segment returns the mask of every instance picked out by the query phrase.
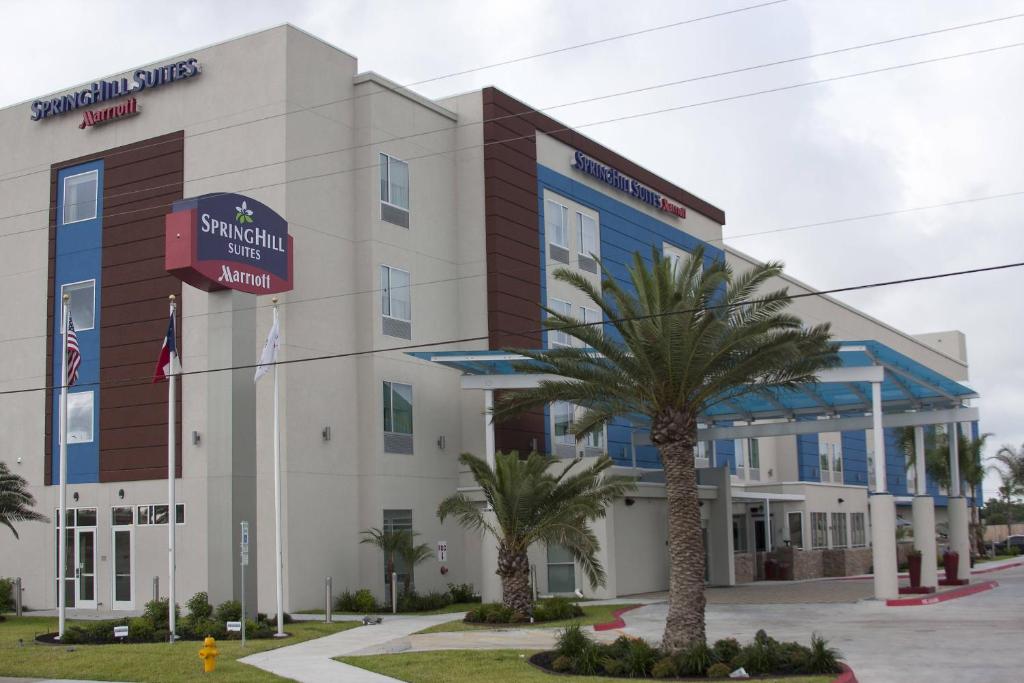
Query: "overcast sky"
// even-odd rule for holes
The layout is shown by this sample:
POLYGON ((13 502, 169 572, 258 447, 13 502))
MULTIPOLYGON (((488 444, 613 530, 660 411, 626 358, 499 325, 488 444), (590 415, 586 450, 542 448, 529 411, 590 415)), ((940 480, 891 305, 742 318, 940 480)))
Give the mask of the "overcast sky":
MULTIPOLYGON (((783 259, 791 274, 822 289, 1024 260, 1021 223, 1024 195, 841 224, 741 238, 744 233, 1024 190, 1024 87, 1024 46, 979 55, 748 98, 583 128, 585 133, 727 211, 726 242, 761 259, 783 259)), ((288 21, 359 57, 361 70, 372 70, 405 83, 758 3, 751 0, 622 3, 604 0, 375 2, 279 1, 74 2, 5 0, 0 28, 0 59, 6 66, 0 84, 0 107, 252 31, 288 21)), ((1024 2, 792 1, 416 86, 425 95, 437 97, 494 84, 536 107, 540 107, 1024 12, 1024 2)), ((840 298, 911 334, 959 328, 967 334, 972 386, 981 393, 982 429, 995 434, 990 447, 1024 442, 1024 373, 1020 361, 1024 315, 1020 294, 1024 268, 845 295, 840 298)), ((555 110, 550 114, 574 127, 617 117, 1024 41, 1023 18, 555 110)), ((998 481, 986 480, 986 498, 994 494, 998 481)))

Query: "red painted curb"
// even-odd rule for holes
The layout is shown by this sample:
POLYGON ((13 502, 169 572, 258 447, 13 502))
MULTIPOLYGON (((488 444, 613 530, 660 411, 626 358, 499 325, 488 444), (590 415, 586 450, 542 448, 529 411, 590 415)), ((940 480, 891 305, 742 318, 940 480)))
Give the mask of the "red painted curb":
POLYGON ((594 631, 605 631, 625 627, 625 623, 621 616, 624 613, 643 606, 644 605, 632 605, 613 611, 614 620, 604 623, 594 625, 594 631))
POLYGON ((971 595, 981 592, 993 589, 999 585, 997 581, 988 581, 981 583, 965 586, 962 588, 926 597, 916 598, 890 599, 886 601, 886 605, 895 607, 900 606, 919 606, 935 604, 971 595))
POLYGON ((840 662, 840 666, 842 667, 842 671, 839 676, 832 681, 832 683, 859 683, 852 669, 844 663, 840 662))

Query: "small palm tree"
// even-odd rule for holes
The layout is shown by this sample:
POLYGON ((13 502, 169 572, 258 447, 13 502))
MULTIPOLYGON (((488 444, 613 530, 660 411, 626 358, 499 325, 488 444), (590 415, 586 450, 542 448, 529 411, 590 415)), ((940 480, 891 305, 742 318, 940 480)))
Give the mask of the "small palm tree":
POLYGON ((37 502, 28 490, 28 483, 23 477, 10 471, 8 465, 4 462, 0 462, 0 523, 8 527, 18 540, 18 533, 14 526, 14 522, 31 521, 48 522, 48 518, 32 509, 37 502))
POLYGON ((994 467, 1001 477, 1002 483, 999 489, 999 493, 1006 503, 1007 515, 1007 528, 1008 538, 1012 533, 1012 498, 1024 495, 1024 444, 1018 450, 1008 445, 1003 445, 991 459, 996 463, 994 467))
POLYGON ((705 639, 704 555, 694 455, 698 422, 714 407, 752 392, 767 392, 816 382, 817 372, 839 363, 828 323, 808 328, 795 316, 785 311, 791 302, 786 290, 764 291, 783 270, 779 263, 761 264, 740 275, 722 260, 707 260, 702 248, 675 264, 653 249, 650 268, 639 254, 634 254, 628 290, 604 268, 600 290, 582 275, 566 269, 555 270, 554 277, 582 291, 602 310, 608 332, 547 308, 546 327, 579 339, 583 347, 517 351, 535 361, 529 371, 557 375, 560 379, 542 381, 538 388, 509 392, 494 410, 499 421, 559 400, 587 408, 572 430, 580 440, 616 417, 648 418, 651 440, 660 454, 666 480, 670 566, 670 594, 663 646, 673 652, 705 639))
POLYGON ((398 549, 398 554, 407 570, 403 583, 403 590, 406 594, 410 593, 413 587, 414 570, 416 566, 433 556, 433 549, 426 543, 416 545, 412 542, 412 538, 417 534, 413 533, 409 538, 409 542, 398 549))
MULTIPOLYGON (((413 533, 409 530, 383 530, 379 528, 371 528, 360 532, 364 536, 359 543, 372 545, 376 547, 384 554, 386 575, 385 583, 389 585, 395 570, 395 560, 397 555, 407 546, 411 545, 413 541, 413 533)), ((391 591, 387 590, 385 598, 385 603, 390 605, 391 591)))
POLYGON ((589 523, 605 516, 608 505, 635 486, 630 478, 605 474, 613 464, 607 456, 601 456, 588 466, 579 467, 580 459, 569 461, 558 474, 551 472, 552 460, 535 452, 524 459, 516 452, 496 454, 494 470, 482 459, 467 453, 460 456, 460 462, 469 469, 483 493, 487 509, 462 493, 450 496, 439 504, 437 514, 442 523, 450 516, 466 529, 487 532, 497 539, 498 565, 496 572, 501 579, 504 605, 523 616, 530 613, 531 602, 528 550, 535 543, 563 546, 581 567, 593 587, 605 585, 605 571, 597 556, 599 542, 589 523))

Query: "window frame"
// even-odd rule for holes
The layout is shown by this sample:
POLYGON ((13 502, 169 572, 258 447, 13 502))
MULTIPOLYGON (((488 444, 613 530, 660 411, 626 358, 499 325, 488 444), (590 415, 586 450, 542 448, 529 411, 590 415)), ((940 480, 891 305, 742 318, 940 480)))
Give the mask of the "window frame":
POLYGON ((570 241, 568 222, 569 207, 559 203, 551 199, 545 199, 545 231, 549 233, 546 237, 548 243, 562 248, 568 250, 570 249, 569 241, 570 241), (554 231, 547 230, 549 207, 548 205, 553 205, 559 208, 561 231, 564 237, 564 242, 559 242, 554 240, 554 231))
MULTIPOLYGON (((159 522, 156 521, 156 508, 160 507, 167 508, 167 503, 155 503, 153 504, 138 504, 130 507, 133 507, 135 526, 167 526, 167 521, 159 522), (144 507, 146 510, 146 516, 141 514, 144 507)), ((175 526, 184 526, 187 520, 184 503, 176 503, 175 526), (181 512, 181 522, 177 521, 178 517, 177 512, 181 512)), ((117 507, 128 507, 130 506, 114 506, 117 507)))
POLYGON ((551 404, 551 410, 553 421, 553 429, 552 433, 556 444, 576 446, 576 439, 575 435, 571 433, 571 428, 574 421, 575 413, 575 407, 571 402, 561 401, 556 401, 551 404), (567 411, 568 417, 566 424, 566 430, 564 434, 558 434, 559 418, 563 416, 562 410, 567 411))
MULTIPOLYGON (((570 348, 573 346, 573 339, 567 332, 560 330, 548 330, 548 343, 549 347, 570 348), (567 340, 564 343, 556 340, 563 339, 567 340)), ((550 309, 557 309, 556 304, 563 305, 565 309, 564 311, 555 311, 564 316, 572 317, 572 304, 570 302, 552 297, 548 297, 548 303, 547 307, 550 309)))
POLYGON ((832 531, 832 540, 830 548, 849 548, 848 517, 847 513, 839 511, 830 513, 830 519, 832 531), (841 521, 841 525, 836 523, 841 521))
POLYGON ((99 174, 98 169, 94 168, 89 170, 65 176, 63 180, 62 190, 61 213, 61 226, 72 225, 78 223, 94 220, 98 217, 99 201, 99 174), (92 175, 95 179, 95 189, 93 199, 93 212, 92 216, 85 218, 81 218, 71 221, 67 221, 68 191, 68 181, 87 175, 92 175))
POLYGON ((804 511, 791 511, 787 513, 787 531, 789 535, 790 547, 802 550, 804 549, 804 511), (799 520, 799 535, 798 539, 793 539, 793 529, 792 520, 795 515, 799 520))
POLYGON ((384 404, 382 395, 382 421, 383 433, 388 434, 396 434, 406 436, 414 436, 415 427, 414 410, 415 397, 414 396, 413 385, 389 380, 382 380, 382 391, 388 391, 389 395, 388 407, 390 408, 390 416, 383 415, 383 411, 387 409, 384 404), (402 431, 395 431, 394 410, 394 397, 395 385, 409 388, 410 423, 410 431, 406 432, 402 431), (386 429, 390 425, 391 429, 386 429))
POLYGON ((382 263, 379 269, 381 280, 381 315, 386 318, 411 323, 412 319, 411 282, 411 272, 409 271, 382 263), (395 288, 392 284, 392 271, 397 271, 406 275, 408 279, 408 283, 405 288, 408 292, 407 302, 408 310, 408 318, 403 318, 393 314, 394 306, 394 301, 393 292, 395 288), (383 281, 385 269, 387 273, 388 280, 386 290, 383 281), (384 311, 384 300, 386 296, 388 304, 387 312, 384 311))
MULTIPOLYGON (((76 322, 75 327, 75 333, 83 332, 87 332, 96 328, 96 278, 90 278, 87 280, 82 280, 72 283, 66 283, 60 286, 60 301, 63 301, 63 295, 68 294, 68 289, 75 286, 89 284, 92 288, 92 325, 86 328, 80 327, 76 322)), ((60 334, 66 333, 61 325, 60 334)), ((72 315, 72 322, 76 318, 72 315)), ((86 288, 77 288, 81 290, 86 288)), ((69 305, 72 300, 69 299, 69 305)))
POLYGON ((590 258, 597 258, 599 251, 598 223, 597 219, 581 211, 576 211, 577 219, 577 251, 578 255, 590 258), (589 220, 592 226, 593 250, 588 252, 584 246, 584 219, 589 220))
POLYGON ((863 512, 854 512, 850 514, 850 547, 854 548, 867 546, 866 529, 866 514, 863 512), (859 519, 859 528, 856 522, 859 519))
POLYGON ((387 164, 379 164, 379 174, 385 167, 387 170, 387 178, 379 177, 379 190, 382 191, 386 185, 388 197, 386 199, 381 192, 380 202, 387 205, 406 212, 410 212, 411 201, 411 176, 409 162, 384 152, 379 152, 379 161, 383 159, 387 160, 387 164), (407 202, 410 206, 403 206, 392 201, 392 185, 391 180, 392 176, 391 167, 392 162, 396 162, 405 165, 407 181, 406 191, 407 195, 407 202))
POLYGON ((545 551, 545 561, 548 579, 547 584, 548 592, 552 594, 572 594, 577 588, 575 561, 567 549, 559 545, 547 545, 545 551), (572 588, 567 591, 553 591, 551 588, 551 567, 565 567, 572 566, 572 588), (560 560, 552 561, 551 556, 552 547, 564 549, 570 560, 560 560))
POLYGON ((68 435, 68 445, 90 444, 95 442, 96 432, 96 417, 95 412, 96 408, 95 401, 95 391, 91 389, 76 391, 70 391, 67 393, 68 401, 68 423, 67 427, 68 435), (87 395, 90 397, 89 404, 90 411, 89 430, 89 439, 71 439, 70 416, 70 404, 73 397, 77 397, 87 395))
POLYGON ((826 549, 829 547, 828 522, 828 514, 824 512, 810 512, 811 546, 811 550, 826 549), (821 533, 821 537, 822 543, 819 543, 819 530, 821 533), (821 528, 819 529, 818 521, 821 521, 821 528))

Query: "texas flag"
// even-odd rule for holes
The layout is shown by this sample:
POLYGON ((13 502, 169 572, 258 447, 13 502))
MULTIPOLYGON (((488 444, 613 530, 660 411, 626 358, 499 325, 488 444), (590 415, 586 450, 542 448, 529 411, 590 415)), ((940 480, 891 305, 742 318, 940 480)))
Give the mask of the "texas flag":
POLYGON ((175 338, 175 317, 172 311, 170 316, 168 328, 158 360, 154 374, 153 381, 155 383, 166 379, 168 375, 180 373, 181 369, 177 354, 175 338))

